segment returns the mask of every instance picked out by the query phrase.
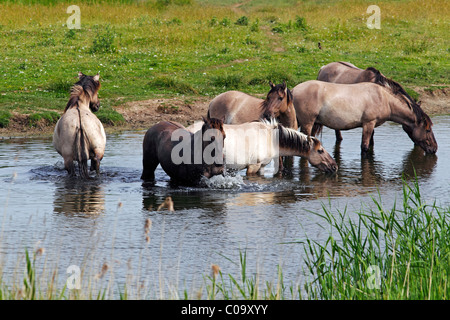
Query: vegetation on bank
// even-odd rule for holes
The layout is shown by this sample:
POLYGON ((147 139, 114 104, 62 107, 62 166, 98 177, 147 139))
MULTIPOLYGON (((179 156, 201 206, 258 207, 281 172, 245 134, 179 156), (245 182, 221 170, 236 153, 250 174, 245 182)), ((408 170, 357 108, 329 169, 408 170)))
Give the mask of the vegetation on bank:
MULTIPOLYGON (((448 299, 450 292, 449 276, 450 270, 450 206, 443 208, 423 202, 417 180, 411 183, 404 181, 402 197, 390 208, 383 208, 382 199, 374 199, 372 204, 363 204, 360 212, 342 212, 328 208, 324 203, 322 213, 315 213, 323 218, 322 227, 330 232, 326 241, 313 240, 306 235, 305 239, 289 244, 304 246, 304 261, 299 261, 299 272, 302 280, 301 284, 285 283, 282 269, 274 270, 273 281, 261 280, 258 273, 248 269, 246 251, 241 252, 239 258, 240 274, 223 274, 218 265, 212 265, 211 275, 204 275, 201 287, 190 291, 167 284, 171 289, 163 296, 154 286, 137 288, 134 283, 115 283, 113 274, 108 281, 98 281, 109 272, 106 262, 97 274, 90 275, 81 270, 83 275, 79 290, 69 290, 66 285, 58 285, 57 270, 42 272, 36 266, 36 262, 45 251, 40 247, 33 252, 26 250, 22 266, 24 276, 16 283, 11 284, 0 273, 0 299, 190 299, 226 299, 253 300, 314 299, 337 300, 359 299, 387 300, 428 299, 435 300, 448 299)), ((159 285, 166 286, 165 281, 160 281, 159 285)))
POLYGON ((280 82, 285 80, 291 88, 300 82, 316 78, 319 67, 333 61, 349 61, 362 68, 373 66, 402 84, 414 95, 413 86, 447 86, 450 49, 448 34, 448 3, 443 0, 382 1, 377 3, 381 11, 381 29, 369 29, 366 23, 371 14, 366 12, 370 2, 362 0, 332 1, 260 1, 170 0, 136 1, 128 0, 77 0, 80 11, 80 29, 69 29, 67 8, 73 2, 50 0, 22 0, 18 1, 0 1, 0 115, 0 127, 7 127, 14 114, 31 115, 30 127, 40 119, 50 124, 54 123, 66 104, 70 88, 76 80, 78 70, 90 75, 100 71, 102 86, 100 94, 102 105, 98 115, 103 122, 113 125, 125 121, 114 107, 127 101, 141 100, 162 96, 213 96, 226 90, 237 89, 253 94, 265 94, 268 89, 267 81, 280 82))

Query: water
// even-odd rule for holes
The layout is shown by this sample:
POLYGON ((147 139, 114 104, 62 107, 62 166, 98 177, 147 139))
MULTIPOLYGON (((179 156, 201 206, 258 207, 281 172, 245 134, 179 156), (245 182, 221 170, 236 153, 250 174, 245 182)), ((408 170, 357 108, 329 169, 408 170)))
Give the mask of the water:
POLYGON ((66 271, 69 266, 76 265, 87 274, 99 276, 88 285, 95 288, 111 280, 115 288, 121 288, 125 282, 129 287, 149 289, 151 298, 164 298, 173 297, 185 290, 194 298, 204 285, 204 276, 210 275, 212 263, 219 265, 224 275, 230 274, 238 278, 240 273, 239 254, 245 252, 247 256, 247 275, 258 273, 261 281, 277 282, 277 265, 282 267, 285 285, 301 283, 304 253, 302 245, 293 242, 308 238, 321 241, 326 238, 329 230, 321 219, 311 212, 322 213, 322 205, 332 206, 332 213, 338 210, 357 211, 379 193, 388 209, 396 199, 401 199, 402 175, 413 176, 416 170, 423 197, 428 203, 437 200, 437 205, 449 205, 450 175, 448 168, 450 153, 450 116, 433 117, 435 135, 439 145, 437 155, 426 155, 412 143, 399 125, 387 123, 375 130, 375 148, 372 156, 362 159, 360 155, 361 130, 344 131, 341 146, 335 146, 333 131, 325 129, 320 138, 326 148, 335 158, 339 166, 338 175, 325 175, 298 158, 294 158, 288 171, 282 176, 274 175, 273 165, 269 165, 262 176, 246 177, 242 171, 233 177, 214 177, 202 188, 173 187, 162 169, 158 166, 155 186, 145 186, 140 179, 142 165, 142 141, 145 132, 129 132, 107 135, 107 149, 101 167, 101 177, 88 182, 66 177, 61 158, 52 147, 50 138, 0 140, 0 201, 2 205, 0 239, 0 264, 4 281, 12 283, 23 278, 24 267, 23 258, 26 247, 30 252, 40 248, 45 248, 44 254, 36 259, 44 275, 58 269, 60 288, 70 275, 66 271), (174 200, 175 212, 155 211, 168 195, 174 200), (153 222, 147 240, 144 225, 148 217, 153 222), (108 265, 106 275, 101 277, 101 270, 104 263, 108 265))

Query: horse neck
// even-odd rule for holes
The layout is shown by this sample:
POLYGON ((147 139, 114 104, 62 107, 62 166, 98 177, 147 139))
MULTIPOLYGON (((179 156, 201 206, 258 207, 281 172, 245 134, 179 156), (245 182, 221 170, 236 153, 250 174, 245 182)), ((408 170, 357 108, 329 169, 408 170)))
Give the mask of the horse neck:
POLYGON ((391 111, 390 120, 397 123, 410 126, 416 122, 416 116, 412 108, 408 104, 407 102, 400 97, 397 97, 392 94, 387 94, 388 98, 388 103, 391 111))
POLYGON ((279 142, 279 156, 307 156, 312 146, 306 135, 296 130, 279 126, 278 128, 279 142))
POLYGON ((292 103, 288 106, 287 110, 279 115, 279 121, 284 127, 291 128, 297 130, 298 128, 296 114, 295 109, 293 104, 292 103))
POLYGON ((66 110, 72 108, 77 108, 80 110, 85 110, 90 111, 89 105, 90 101, 90 98, 84 93, 82 89, 75 89, 77 90, 73 90, 70 98, 69 103, 73 102, 70 106, 66 108, 66 110))

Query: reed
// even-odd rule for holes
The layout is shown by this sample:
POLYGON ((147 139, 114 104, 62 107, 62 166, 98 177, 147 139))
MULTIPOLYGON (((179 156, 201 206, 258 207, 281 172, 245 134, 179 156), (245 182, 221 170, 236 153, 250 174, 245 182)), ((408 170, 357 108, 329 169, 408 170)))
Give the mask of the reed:
POLYGON ((309 240, 304 241, 307 269, 311 279, 305 286, 308 297, 314 299, 392 299, 396 300, 411 299, 429 299, 433 300, 448 299, 450 288, 447 280, 450 270, 450 207, 440 208, 434 203, 426 204, 421 197, 418 180, 413 183, 409 185, 404 181, 402 199, 388 210, 383 207, 381 198, 373 198, 373 208, 360 211, 352 215, 345 211, 334 213, 324 205, 321 216, 327 227, 331 228, 330 235, 325 243, 309 240))

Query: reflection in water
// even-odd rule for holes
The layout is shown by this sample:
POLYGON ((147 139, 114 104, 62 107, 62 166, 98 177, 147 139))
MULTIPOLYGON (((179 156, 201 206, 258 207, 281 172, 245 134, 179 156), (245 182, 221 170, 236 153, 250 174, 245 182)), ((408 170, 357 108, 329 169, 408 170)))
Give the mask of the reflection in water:
POLYGON ((438 158, 436 154, 426 154, 419 146, 415 146, 405 157, 402 164, 401 172, 407 177, 412 178, 415 174, 422 179, 428 178, 433 172, 437 164, 437 160, 438 158))
POLYGON ((66 177, 61 181, 55 183, 56 186, 54 200, 54 213, 75 214, 99 214, 104 212, 105 208, 105 195, 102 187, 98 181, 83 181, 79 179, 66 177))

